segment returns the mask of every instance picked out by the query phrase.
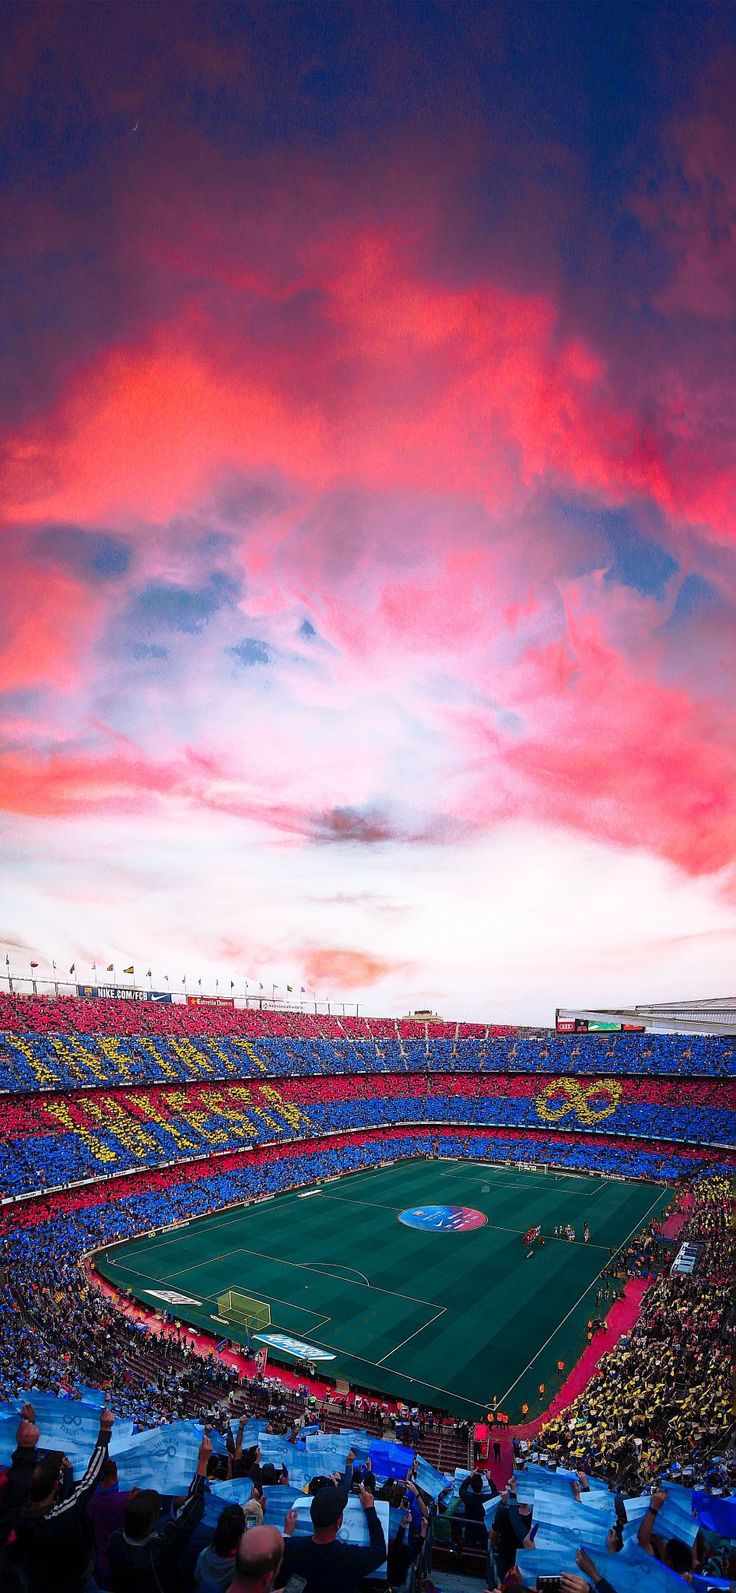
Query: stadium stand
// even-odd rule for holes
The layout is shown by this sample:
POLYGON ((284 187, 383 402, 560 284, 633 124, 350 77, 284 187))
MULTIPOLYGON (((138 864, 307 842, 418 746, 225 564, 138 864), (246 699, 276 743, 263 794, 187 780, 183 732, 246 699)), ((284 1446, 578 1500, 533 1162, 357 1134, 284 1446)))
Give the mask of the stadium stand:
MULTIPOLYGON (((730 1339, 729 1174, 734 1173, 736 1041, 723 1037, 611 1034, 561 1036, 494 1026, 333 1017, 138 1002, 0 997, 0 1395, 0 1586, 44 1593, 225 1588, 248 1554, 237 1509, 283 1528, 287 1507, 317 1473, 337 1473, 356 1489, 369 1454, 380 1506, 381 1556, 393 1584, 409 1589, 441 1562, 492 1589, 507 1575, 532 1588, 538 1574, 562 1578, 561 1588, 637 1593, 640 1587, 728 1587, 736 1529, 733 1467, 728 1458, 730 1339), (228 1361, 172 1329, 148 1333, 98 1287, 85 1259, 96 1247, 242 1200, 315 1182, 315 1178, 419 1154, 584 1169, 677 1181, 683 1239, 698 1238, 704 1247, 697 1278, 661 1276, 646 1290, 640 1316, 570 1407, 516 1437, 513 1457, 502 1429, 505 1475, 516 1465, 510 1493, 501 1498, 489 1472, 468 1477, 462 1428, 379 1404, 321 1405, 311 1439, 295 1429, 314 1412, 310 1389, 250 1372, 246 1384, 228 1361), (248 1406, 247 1424, 226 1433, 239 1401, 248 1406), (275 1483, 263 1465, 288 1466, 289 1479, 275 1483), (156 1499, 187 1493, 178 1513, 156 1499), (115 1423, 99 1416, 103 1395, 114 1409, 115 1423)), ((346 1530, 357 1554, 376 1532, 366 1491, 345 1505, 346 1530)), ((294 1540, 275 1579, 297 1571, 305 1553, 294 1540)))
POLYGON ((580 1090, 573 1078, 436 1074, 430 1075, 335 1077, 255 1083, 185 1085, 176 1089, 157 1087, 42 1092, 15 1096, 4 1103, 0 1121, 0 1193, 10 1195, 68 1183, 91 1175, 165 1163, 174 1158, 315 1134, 374 1128, 380 1124, 449 1123, 503 1128, 537 1128, 544 1124, 579 1125, 592 1133, 679 1142, 726 1152, 736 1139, 735 1089, 731 1081, 598 1080, 580 1090))

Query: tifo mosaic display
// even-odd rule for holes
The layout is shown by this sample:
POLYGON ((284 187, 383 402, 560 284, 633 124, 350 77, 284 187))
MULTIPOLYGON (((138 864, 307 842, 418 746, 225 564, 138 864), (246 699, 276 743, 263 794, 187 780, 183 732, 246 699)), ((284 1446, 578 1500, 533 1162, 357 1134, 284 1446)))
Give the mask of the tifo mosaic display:
MULTIPOLYGON (((70 1351, 62 1315, 78 1289, 80 1256, 110 1241, 339 1173, 417 1155, 558 1168, 654 1180, 693 1179, 734 1168, 734 1041, 673 1036, 536 1034, 483 1029, 472 1035, 451 1024, 436 1036, 423 1024, 407 1030, 390 1020, 353 1031, 346 1025, 288 1018, 280 1034, 276 1015, 245 1014, 250 1033, 227 1011, 176 1009, 176 1027, 164 1028, 170 1010, 113 1002, 21 1001, 4 998, 0 1052, 0 1178, 6 1205, 0 1212, 1 1258, 9 1281, 0 1292, 0 1373, 5 1391, 64 1377, 70 1351), (29 1333, 16 1302, 20 1298, 33 1307, 34 1331, 29 1333), (58 1292, 38 1293, 38 1277, 58 1280, 58 1292), (73 1026, 93 1013, 96 1031, 73 1026)), ((135 1381, 135 1414, 156 1420, 158 1395, 135 1381)), ((75 1342, 75 1360, 92 1377, 100 1358, 94 1347, 75 1342)))
POLYGON ((81 1178, 262 1143, 378 1126, 427 1122, 521 1128, 583 1128, 591 1132, 727 1147, 736 1139, 736 1086, 728 1080, 601 1079, 580 1084, 575 1077, 481 1075, 477 1073, 354 1077, 233 1083, 36 1093, 6 1099, 0 1112, 0 1189, 4 1195, 59 1185, 81 1178))
POLYGON ((219 1017, 219 1029, 202 1035, 196 1027, 204 1010, 211 1023, 210 1009, 166 1008, 126 1002, 49 1002, 57 1029, 50 1026, 44 1003, 19 1002, 11 1009, 9 997, 0 997, 0 1090, 19 1091, 107 1084, 166 1083, 204 1080, 357 1073, 462 1072, 619 1076, 736 1077, 736 1039, 665 1035, 555 1035, 492 1034, 487 1038, 399 1038, 396 1032, 383 1038, 309 1038, 310 1017, 299 1036, 279 1037, 267 1031, 252 1039, 237 1031, 233 1021, 248 1014, 228 1011, 219 1017), (191 1014, 196 1026, 178 1034, 126 1028, 130 1022, 173 1012, 191 1014), (75 1030, 73 1008, 91 1028, 75 1030))

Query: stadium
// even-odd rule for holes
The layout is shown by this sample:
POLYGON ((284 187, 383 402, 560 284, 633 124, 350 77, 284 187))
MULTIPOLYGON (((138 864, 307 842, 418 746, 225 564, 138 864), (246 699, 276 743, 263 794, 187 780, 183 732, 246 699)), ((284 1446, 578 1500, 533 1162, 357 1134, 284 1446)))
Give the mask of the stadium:
POLYGON ((677 0, 1 0, 0 285, 0 1593, 736 1593, 733 1253, 736 1094, 736 4, 677 0))
MULTIPOLYGON (((635 1501, 661 1485, 670 1536, 700 1555, 727 1554, 727 1538, 706 1530, 731 1475, 729 1195, 736 1161, 734 1037, 706 1032, 631 1032, 626 1012, 597 1029, 531 1031, 510 1026, 346 1017, 211 999, 182 1004, 144 990, 110 998, 80 986, 74 995, 2 995, 0 1005, 4 1431, 9 1436, 27 1397, 47 1439, 80 1457, 103 1400, 116 1411, 114 1452, 120 1486, 155 1469, 157 1487, 176 1492, 207 1420, 222 1451, 207 1464, 222 1501, 240 1502, 255 1485, 227 1455, 232 1419, 260 1447, 259 1476, 288 1503, 305 1472, 345 1472, 348 1450, 371 1464, 396 1532, 395 1478, 412 1474, 428 1522, 406 1575, 459 1574, 485 1583, 502 1538, 492 1524, 498 1488, 516 1465, 518 1500, 528 1487, 536 1523, 535 1565, 553 1577, 581 1550, 595 1552, 609 1486, 635 1501), (458 1487, 466 1474, 483 1478, 485 1525, 467 1525, 458 1487), (580 1472, 600 1491, 602 1515, 569 1516, 580 1472), (186 1434, 162 1461, 161 1437, 186 1434)), ((646 1570, 639 1503, 629 1512, 610 1586, 629 1587, 646 1570)))

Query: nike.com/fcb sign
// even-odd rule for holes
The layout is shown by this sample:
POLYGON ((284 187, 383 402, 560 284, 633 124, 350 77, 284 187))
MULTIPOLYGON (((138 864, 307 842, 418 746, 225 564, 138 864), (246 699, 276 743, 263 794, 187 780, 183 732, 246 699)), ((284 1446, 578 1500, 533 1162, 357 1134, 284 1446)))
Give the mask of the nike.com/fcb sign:
POLYGON ((438 1205, 429 1205, 403 1211, 399 1216, 399 1221, 406 1226, 417 1229, 439 1232, 465 1232, 487 1224, 487 1216, 479 1210, 460 1206, 438 1205))

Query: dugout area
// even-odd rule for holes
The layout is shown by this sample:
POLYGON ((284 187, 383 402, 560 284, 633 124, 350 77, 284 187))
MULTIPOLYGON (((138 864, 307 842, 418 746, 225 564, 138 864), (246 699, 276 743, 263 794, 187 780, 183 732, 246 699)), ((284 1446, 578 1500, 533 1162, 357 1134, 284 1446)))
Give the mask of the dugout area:
MULTIPOLYGON (((526 1401, 533 1415, 542 1407, 536 1390, 545 1383, 545 1406, 563 1378, 555 1368, 561 1359, 569 1370, 586 1345, 586 1322, 594 1314, 598 1276, 616 1250, 667 1205, 671 1195, 664 1185, 454 1161, 420 1159, 361 1172, 193 1221, 148 1237, 105 1247, 94 1259, 100 1274, 151 1308, 165 1309, 190 1324, 244 1343, 245 1329, 219 1319, 218 1302, 230 1289, 240 1291, 270 1305, 269 1334, 288 1335, 333 1358, 318 1362, 319 1373, 398 1398, 445 1408, 456 1414, 479 1420, 495 1395, 514 1422, 526 1401), (487 1219, 468 1231, 440 1231, 404 1226, 400 1213, 431 1204, 468 1207, 487 1219), (547 1242, 529 1259, 521 1236, 539 1223, 547 1242), (552 1237, 555 1225, 571 1223, 578 1233, 576 1244, 552 1237), (590 1223, 591 1242, 581 1243, 583 1218, 590 1223)), ((269 1345, 269 1359, 293 1365, 295 1357, 269 1345)))

